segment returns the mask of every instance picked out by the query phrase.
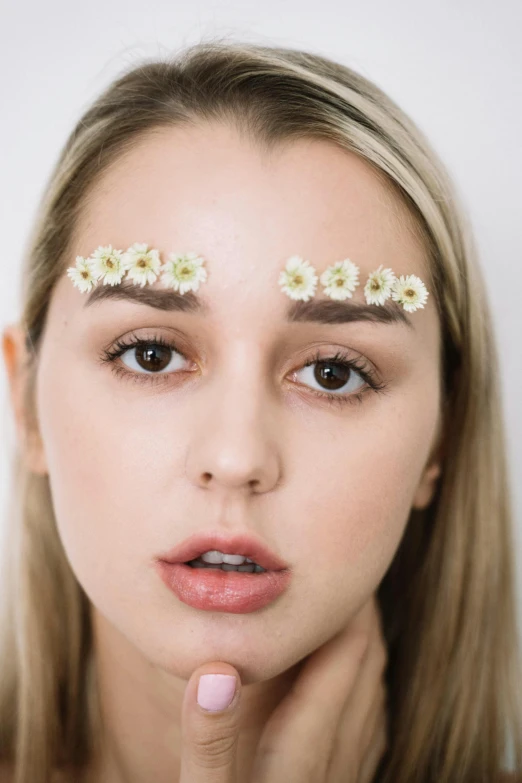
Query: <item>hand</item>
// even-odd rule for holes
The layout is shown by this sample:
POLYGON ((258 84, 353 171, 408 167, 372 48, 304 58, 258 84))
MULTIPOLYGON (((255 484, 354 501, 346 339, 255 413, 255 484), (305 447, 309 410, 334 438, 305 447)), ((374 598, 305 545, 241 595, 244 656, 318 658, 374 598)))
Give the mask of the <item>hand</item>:
POLYGON ((194 672, 187 686, 183 705, 182 726, 183 751, 181 760, 180 783, 370 783, 388 746, 387 730, 386 693, 383 675, 388 658, 381 627, 380 611, 373 595, 343 631, 305 658, 290 692, 278 705, 265 726, 256 750, 250 781, 239 781, 236 770, 236 758, 239 735, 239 703, 241 684, 237 669, 223 662, 204 664, 194 672), (207 712, 197 705, 196 696, 200 674, 217 672, 235 676, 237 686, 233 701, 229 707, 221 711, 207 712))

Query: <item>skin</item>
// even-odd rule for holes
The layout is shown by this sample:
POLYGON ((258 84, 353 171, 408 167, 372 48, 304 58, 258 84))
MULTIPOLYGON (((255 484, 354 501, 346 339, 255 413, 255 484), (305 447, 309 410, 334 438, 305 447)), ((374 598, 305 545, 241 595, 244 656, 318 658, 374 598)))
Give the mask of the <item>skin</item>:
MULTIPOLYGON (((63 273, 53 293, 41 349, 36 388, 39 429, 35 438, 27 435, 19 374, 24 349, 16 325, 4 330, 4 354, 20 436, 33 471, 49 474, 59 533, 72 569, 90 599, 105 730, 103 758, 97 760, 96 781, 173 783, 180 771, 182 703, 188 680, 199 665, 218 660, 237 668, 242 686, 238 768, 248 780, 249 757, 269 716, 291 687, 300 661, 341 632, 375 593, 396 552, 411 510, 429 505, 440 473, 440 326, 432 293, 424 308, 407 315, 413 326, 359 322, 327 325, 285 322, 285 312, 292 302, 278 287, 278 274, 290 256, 298 253, 322 273, 331 263, 348 257, 360 266, 360 283, 351 301, 363 303, 365 278, 382 263, 398 274, 417 274, 429 287, 425 253, 404 205, 363 160, 324 141, 300 140, 266 153, 222 123, 189 129, 168 128, 147 137, 103 175, 81 216, 68 266, 103 244, 124 248, 139 240, 166 253, 196 251, 206 259, 208 278, 198 291, 210 313, 166 312, 127 301, 107 301, 85 309, 85 297, 63 273), (199 611, 177 600, 151 567, 155 557, 197 531, 217 529, 252 532, 289 563, 294 575, 289 590, 262 611, 242 614, 199 611), (134 384, 98 361, 104 349, 134 331, 141 339, 173 339, 184 356, 173 353, 166 384, 134 384), (319 350, 323 359, 339 350, 373 368, 387 393, 366 390, 360 403, 352 395, 367 386, 356 371, 336 393, 353 397, 341 407, 313 394, 327 391, 304 365, 319 350)), ((132 374, 146 373, 132 348, 115 363, 132 374)), ((319 284, 315 298, 326 299, 319 284)))

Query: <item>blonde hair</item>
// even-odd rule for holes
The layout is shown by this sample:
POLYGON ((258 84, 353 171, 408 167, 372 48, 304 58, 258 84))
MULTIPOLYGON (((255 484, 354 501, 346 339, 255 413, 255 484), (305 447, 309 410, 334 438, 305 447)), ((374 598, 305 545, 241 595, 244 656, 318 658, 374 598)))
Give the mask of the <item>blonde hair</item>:
MULTIPOLYGON (((347 67, 309 52, 213 39, 189 47, 170 60, 141 63, 112 83, 85 113, 68 139, 50 179, 27 253, 23 277, 21 321, 27 331, 27 366, 26 409, 35 427, 34 384, 49 302, 55 284, 69 262, 77 220, 94 186, 109 166, 154 128, 225 119, 266 148, 300 138, 325 139, 364 158, 407 206, 425 245, 442 332, 443 398, 446 436, 442 476, 433 502, 423 511, 413 510, 395 557, 378 590, 388 651, 389 747, 374 780, 383 783, 487 783, 503 780, 501 770, 512 741, 516 771, 522 773, 522 738, 521 660, 517 630, 513 531, 496 348, 491 317, 471 233, 445 168, 413 122, 376 85, 347 67)), ((82 769, 96 748, 97 710, 89 602, 70 567, 57 531, 48 477, 29 472, 18 452, 13 459, 13 493, 4 555, 0 644, 0 758, 15 763, 15 783, 46 783, 57 767, 82 769)))

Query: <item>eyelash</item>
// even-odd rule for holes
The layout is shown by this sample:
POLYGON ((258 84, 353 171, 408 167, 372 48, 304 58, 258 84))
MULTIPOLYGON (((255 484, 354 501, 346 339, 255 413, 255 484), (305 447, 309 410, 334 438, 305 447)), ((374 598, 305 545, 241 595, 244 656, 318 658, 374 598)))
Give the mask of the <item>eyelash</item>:
MULTIPOLYGON (((307 367, 316 363, 331 364, 356 371, 368 385, 359 392, 353 392, 347 395, 340 395, 309 389, 312 394, 334 405, 342 406, 347 403, 362 403, 366 392, 373 391, 377 393, 385 392, 388 384, 378 381, 373 371, 366 365, 348 357, 343 351, 339 350, 332 356, 324 357, 317 351, 302 367, 307 367)), ((164 383, 167 373, 133 373, 115 364, 116 359, 128 350, 140 346, 158 345, 171 349, 180 355, 186 358, 174 343, 169 342, 160 337, 145 340, 134 337, 126 341, 118 340, 112 349, 105 349, 101 358, 102 363, 106 362, 113 365, 111 369, 117 376, 140 383, 164 383)))

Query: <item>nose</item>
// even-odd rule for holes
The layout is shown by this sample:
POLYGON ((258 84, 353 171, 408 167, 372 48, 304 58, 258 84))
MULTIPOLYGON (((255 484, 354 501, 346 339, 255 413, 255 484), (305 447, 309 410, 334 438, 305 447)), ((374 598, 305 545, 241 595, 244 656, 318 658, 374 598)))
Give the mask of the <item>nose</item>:
POLYGON ((276 486, 281 478, 281 463, 278 439, 275 406, 266 389, 266 379, 252 369, 252 364, 247 369, 244 365, 233 375, 229 372, 227 378, 209 384, 198 403, 194 416, 193 436, 189 442, 185 465, 187 478, 198 487, 224 492, 241 491, 260 493, 268 492, 276 486))

